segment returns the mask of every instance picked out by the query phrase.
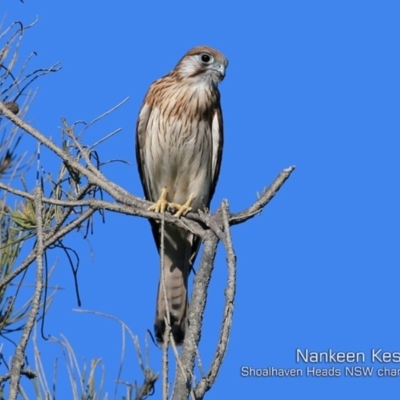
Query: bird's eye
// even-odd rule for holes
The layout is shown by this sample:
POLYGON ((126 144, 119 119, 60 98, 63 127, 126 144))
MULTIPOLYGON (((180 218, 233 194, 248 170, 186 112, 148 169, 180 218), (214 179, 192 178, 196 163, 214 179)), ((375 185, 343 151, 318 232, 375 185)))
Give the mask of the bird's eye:
POLYGON ((213 60, 212 58, 209 54, 205 53, 201 55, 201 61, 207 64, 211 63, 213 60))

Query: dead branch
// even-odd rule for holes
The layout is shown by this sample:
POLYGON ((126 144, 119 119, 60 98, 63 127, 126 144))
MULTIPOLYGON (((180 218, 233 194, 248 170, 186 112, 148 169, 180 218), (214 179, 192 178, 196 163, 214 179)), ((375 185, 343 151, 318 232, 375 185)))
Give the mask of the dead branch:
POLYGON ((11 371, 10 385, 9 400, 16 400, 19 392, 19 382, 24 362, 25 349, 27 345, 30 336, 37 317, 39 313, 41 298, 44 284, 43 281, 43 254, 45 249, 43 237, 42 212, 41 190, 39 186, 35 188, 34 196, 35 198, 36 224, 36 244, 35 249, 37 265, 36 276, 36 283, 35 292, 32 300, 30 313, 19 342, 17 346, 12 360, 11 371))
MULTIPOLYGON (((44 250, 74 229, 78 228, 97 211, 110 211, 168 222, 193 233, 202 239, 204 247, 194 284, 188 311, 188 327, 177 369, 173 392, 173 399, 186 399, 190 396, 200 400, 212 386, 222 364, 228 346, 234 307, 236 280, 236 258, 231 238, 230 227, 244 222, 261 212, 276 194, 294 170, 294 166, 282 170, 270 187, 265 189, 259 199, 245 210, 237 213, 230 212, 228 203, 225 199, 216 214, 202 213, 188 213, 185 217, 177 218, 168 212, 161 214, 147 210, 151 203, 129 193, 125 189, 110 181, 103 174, 90 160, 90 146, 83 146, 74 134, 73 127, 69 127, 64 120, 64 131, 72 142, 72 146, 79 152, 80 158, 76 159, 69 153, 9 110, 4 104, 0 102, 0 112, 13 123, 36 139, 59 157, 70 170, 87 180, 87 185, 73 197, 70 193, 66 199, 43 196, 40 201, 48 206, 63 207, 64 215, 79 215, 71 222, 65 224, 66 218, 61 218, 54 228, 47 228, 43 237, 43 246, 44 250), (219 241, 223 243, 227 255, 228 277, 227 286, 225 290, 225 304, 219 338, 211 365, 206 375, 194 386, 194 370, 195 360, 201 335, 203 316, 206 305, 208 289, 214 266, 214 261, 219 241), (88 194, 97 190, 102 190, 111 197, 112 201, 100 200, 88 194)), ((39 255, 36 247, 14 272, 0 281, 0 289, 28 267, 39 255)), ((26 191, 17 190, 0 182, 0 188, 30 201, 35 200, 35 196, 26 191)), ((164 375, 163 398, 167 398, 168 384, 164 375)), ((167 349, 164 348, 164 370, 168 369, 167 349)), ((169 324, 166 320, 167 329, 169 324)))

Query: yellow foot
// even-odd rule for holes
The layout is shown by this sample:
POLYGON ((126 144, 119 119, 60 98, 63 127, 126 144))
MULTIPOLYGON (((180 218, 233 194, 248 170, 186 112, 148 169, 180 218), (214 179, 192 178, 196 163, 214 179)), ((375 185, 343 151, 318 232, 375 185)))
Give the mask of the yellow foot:
POLYGON ((167 208, 170 204, 166 199, 167 197, 167 192, 166 188, 163 188, 161 193, 160 197, 157 202, 148 208, 149 211, 152 211, 164 213, 167 208))
POLYGON ((174 214, 178 218, 190 211, 192 210, 191 205, 195 197, 193 194, 191 194, 185 204, 182 205, 174 203, 171 203, 168 205, 178 211, 174 214))

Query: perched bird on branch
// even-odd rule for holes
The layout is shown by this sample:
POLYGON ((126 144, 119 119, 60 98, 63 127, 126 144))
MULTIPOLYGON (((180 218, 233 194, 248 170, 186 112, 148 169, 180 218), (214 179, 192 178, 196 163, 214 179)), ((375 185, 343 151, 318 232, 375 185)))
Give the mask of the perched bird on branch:
MULTIPOLYGON (((208 209, 214 193, 220 170, 223 142, 223 124, 218 85, 224 78, 228 62, 224 55, 211 47, 199 46, 188 51, 172 71, 151 85, 145 97, 138 118, 136 130, 136 153, 139 172, 146 198, 155 203, 149 209, 160 213, 170 208, 178 218, 187 212, 208 209)), ((184 338, 186 325, 188 275, 193 266, 200 244, 200 239, 187 231, 165 222, 164 241, 164 261, 163 266, 164 286, 160 275, 156 307, 155 332, 158 341, 162 342, 166 326, 165 319, 170 325, 172 334, 176 344, 181 344, 184 338)), ((151 219, 151 226, 155 242, 160 252, 161 224, 151 219)))

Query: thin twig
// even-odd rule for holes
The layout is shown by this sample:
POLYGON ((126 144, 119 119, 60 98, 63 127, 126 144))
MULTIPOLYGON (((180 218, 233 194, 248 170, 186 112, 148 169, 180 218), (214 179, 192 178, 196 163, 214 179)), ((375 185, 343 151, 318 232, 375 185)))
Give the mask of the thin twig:
POLYGON ((99 171, 95 173, 82 165, 78 162, 68 153, 62 149, 36 129, 31 126, 15 115, 2 103, 0 101, 0 113, 4 114, 9 119, 16 125, 38 140, 71 166, 86 177, 93 184, 97 185, 108 193, 118 201, 123 201, 124 195, 129 197, 129 193, 126 190, 111 182, 106 180, 104 176, 99 171), (108 185, 104 185, 107 181, 108 185))
MULTIPOLYGON (((144 366, 139 344, 137 336, 132 333, 131 329, 123 321, 116 317, 112 315, 101 312, 89 310, 79 309, 73 309, 73 311, 83 313, 90 313, 96 315, 105 317, 113 320, 117 322, 121 325, 123 333, 123 341, 122 352, 120 361, 120 365, 117 378, 117 383, 123 383, 120 379, 122 372, 122 367, 124 362, 125 354, 125 330, 128 332, 134 343, 138 358, 138 362, 141 369, 144 375, 144 381, 141 387, 135 387, 136 393, 135 400, 140 400, 144 399, 151 394, 154 390, 154 386, 158 378, 158 373, 153 372, 149 367, 149 358, 146 359, 146 367, 144 366)), ((116 391, 115 394, 116 397, 116 391)))
POLYGON ((163 335, 162 358, 162 372, 163 370, 162 379, 162 400, 168 400, 169 387, 168 376, 169 364, 168 353, 169 343, 171 335, 171 328, 170 323, 166 315, 164 318, 165 324, 165 330, 163 335))
POLYGON ((97 168, 93 165, 89 157, 88 151, 80 144, 74 133, 73 128, 69 127, 65 118, 62 118, 63 128, 63 130, 72 141, 75 147, 75 148, 79 150, 79 152, 85 161, 87 165, 86 166, 90 171, 99 176, 97 168))
POLYGON ((238 213, 231 214, 229 220, 230 225, 235 225, 246 221, 251 218, 260 213, 263 209, 272 199, 290 176, 293 171, 295 170, 295 166, 291 166, 281 171, 270 187, 265 189, 259 199, 255 203, 245 210, 238 213))
MULTIPOLYGON (((93 144, 91 145, 90 146, 88 149, 89 152, 95 148, 97 146, 110 138, 121 131, 123 129, 119 128, 113 131, 93 144)), ((119 160, 122 161, 124 160, 119 160)))
POLYGON ((80 135, 86 130, 97 122, 101 119, 105 117, 113 112, 117 109, 119 108, 129 100, 129 97, 126 97, 126 98, 116 105, 102 114, 93 119, 92 121, 85 126, 80 134, 80 135))
POLYGON ((143 373, 144 373, 145 379, 144 383, 142 385, 137 391, 136 395, 135 400, 141 400, 146 398, 154 393, 154 386, 157 380, 159 374, 154 373, 149 367, 149 358, 148 353, 149 349, 147 339, 146 342, 146 349, 147 353, 146 360, 146 368, 144 367, 137 336, 134 336, 134 342, 138 357, 139 364, 143 373))
MULTIPOLYGON (((168 368, 169 363, 168 354, 168 349, 170 341, 171 331, 171 323, 169 309, 169 303, 166 289, 165 274, 164 266, 165 262, 165 213, 162 213, 160 237, 160 283, 162 292, 162 296, 164 296, 164 299, 166 314, 164 317, 165 330, 163 335, 162 358, 162 368, 163 372, 162 379, 162 386, 163 400, 168 400, 169 387, 168 376, 168 368)), ((161 299, 158 298, 159 294, 158 292, 157 297, 157 304, 161 299)), ((159 305, 157 305, 157 309, 159 305)))
MULTIPOLYGON (((81 224, 93 214, 96 210, 89 209, 70 223, 61 229, 53 235, 46 235, 46 239, 44 242, 44 248, 46 249, 56 242, 61 238, 81 224)), ((36 258, 37 248, 35 247, 19 266, 13 271, 5 277, 0 281, 0 289, 6 285, 17 276, 27 268, 36 258)))

